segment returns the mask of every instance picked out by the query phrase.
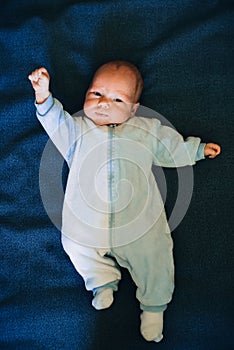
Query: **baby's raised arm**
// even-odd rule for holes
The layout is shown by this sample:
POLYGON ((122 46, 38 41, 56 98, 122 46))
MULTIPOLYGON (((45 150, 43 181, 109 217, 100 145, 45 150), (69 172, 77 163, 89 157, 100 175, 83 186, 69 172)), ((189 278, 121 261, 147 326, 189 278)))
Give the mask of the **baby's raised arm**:
POLYGON ((48 71, 43 67, 38 69, 37 69, 31 73, 28 77, 35 91, 35 98, 37 103, 40 104, 44 102, 48 98, 50 94, 49 87, 50 77, 48 71))

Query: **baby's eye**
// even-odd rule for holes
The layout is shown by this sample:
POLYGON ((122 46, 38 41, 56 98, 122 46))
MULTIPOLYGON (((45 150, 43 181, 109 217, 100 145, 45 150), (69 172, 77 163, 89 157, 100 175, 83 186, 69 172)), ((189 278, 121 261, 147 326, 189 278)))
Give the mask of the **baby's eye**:
POLYGON ((114 100, 114 101, 119 103, 124 101, 120 100, 122 99, 117 98, 115 99, 114 100))
POLYGON ((100 97, 101 95, 101 93, 97 91, 93 91, 92 93, 96 96, 100 97))

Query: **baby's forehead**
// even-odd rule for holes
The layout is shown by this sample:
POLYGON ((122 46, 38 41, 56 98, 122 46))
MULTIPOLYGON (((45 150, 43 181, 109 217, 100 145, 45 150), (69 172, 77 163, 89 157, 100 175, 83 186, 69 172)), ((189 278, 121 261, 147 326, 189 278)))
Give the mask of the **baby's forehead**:
POLYGON ((108 73, 114 73, 124 75, 126 74, 126 79, 130 78, 129 77, 129 76, 137 78, 136 77, 136 75, 130 67, 123 65, 119 66, 113 65, 115 64, 107 63, 109 64, 105 64, 99 68, 98 68, 93 77, 93 80, 98 77, 101 77, 108 73))
POLYGON ((103 65, 96 71, 94 75, 91 83, 89 89, 102 89, 115 91, 119 94, 125 95, 127 99, 136 101, 137 79, 135 72, 129 67, 125 65, 117 65, 110 63, 103 65))

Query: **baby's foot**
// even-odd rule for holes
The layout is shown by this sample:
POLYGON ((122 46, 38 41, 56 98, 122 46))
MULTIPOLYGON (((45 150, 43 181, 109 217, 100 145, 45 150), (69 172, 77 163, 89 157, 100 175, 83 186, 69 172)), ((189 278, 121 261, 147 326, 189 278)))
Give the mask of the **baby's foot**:
POLYGON ((163 327, 163 312, 153 312, 143 311, 141 315, 141 326, 140 328, 142 336, 148 341, 152 341, 159 342, 161 341, 163 337, 162 333, 163 327))
POLYGON ((114 298, 113 297, 113 290, 112 288, 108 288, 106 289, 102 289, 99 291, 97 290, 92 301, 92 304, 94 308, 98 310, 105 309, 109 307, 110 307, 113 302, 114 298))

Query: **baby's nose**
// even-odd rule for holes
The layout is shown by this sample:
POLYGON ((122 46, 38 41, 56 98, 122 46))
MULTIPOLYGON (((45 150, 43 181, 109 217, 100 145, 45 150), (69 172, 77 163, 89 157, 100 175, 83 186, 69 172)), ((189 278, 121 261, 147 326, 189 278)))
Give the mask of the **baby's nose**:
POLYGON ((102 108, 109 108, 110 101, 107 97, 103 96, 101 96, 98 102, 98 106, 102 108))

